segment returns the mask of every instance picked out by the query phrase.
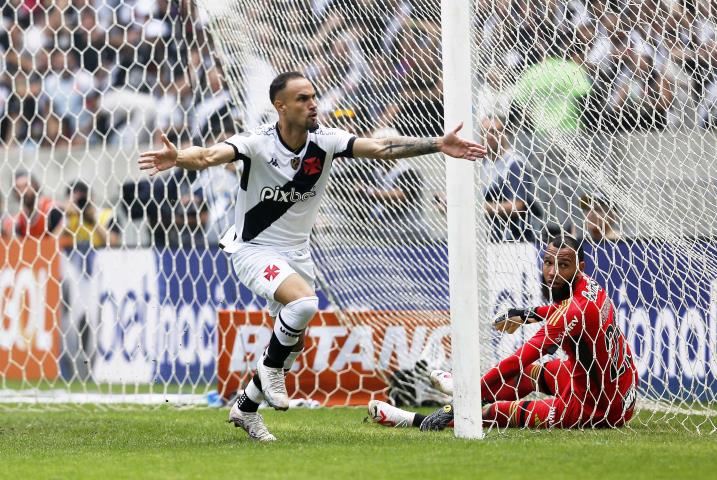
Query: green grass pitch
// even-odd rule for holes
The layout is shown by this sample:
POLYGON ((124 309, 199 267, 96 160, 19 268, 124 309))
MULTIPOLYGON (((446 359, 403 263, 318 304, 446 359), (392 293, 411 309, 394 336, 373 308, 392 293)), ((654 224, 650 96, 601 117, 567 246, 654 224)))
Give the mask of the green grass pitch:
POLYGON ((364 409, 344 408, 312 410, 298 409, 287 412, 262 411, 272 432, 280 439, 274 444, 251 443, 242 431, 226 423, 227 409, 179 409, 168 407, 150 409, 110 410, 87 407, 67 407, 64 411, 0 411, 0 478, 15 479, 135 479, 238 479, 289 478, 294 479, 433 478, 508 479, 513 478, 550 479, 617 478, 634 479, 717 478, 717 435, 698 435, 686 431, 678 424, 656 423, 644 428, 635 421, 631 429, 619 431, 527 431, 491 432, 484 441, 457 441, 450 430, 431 434, 405 429, 390 429, 364 422, 364 409))

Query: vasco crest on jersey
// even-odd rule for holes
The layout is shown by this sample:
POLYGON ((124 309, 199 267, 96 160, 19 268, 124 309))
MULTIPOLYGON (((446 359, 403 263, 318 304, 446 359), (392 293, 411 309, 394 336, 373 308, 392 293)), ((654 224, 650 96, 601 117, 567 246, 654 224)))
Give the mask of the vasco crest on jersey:
POLYGON ((309 175, 313 175, 320 174, 322 170, 322 166, 320 161, 318 157, 310 157, 312 158, 305 159, 303 163, 303 170, 304 174, 309 175))
POLYGON ((296 156, 291 159, 291 168, 295 170, 298 169, 301 159, 297 156, 296 156))

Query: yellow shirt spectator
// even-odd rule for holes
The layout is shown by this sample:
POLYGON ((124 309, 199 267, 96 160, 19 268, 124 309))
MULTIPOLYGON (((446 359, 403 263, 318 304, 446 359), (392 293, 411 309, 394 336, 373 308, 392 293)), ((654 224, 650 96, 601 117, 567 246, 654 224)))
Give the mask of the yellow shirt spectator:
POLYGON ((67 213, 66 218, 65 234, 73 240, 75 245, 90 242, 93 247, 98 248, 114 244, 110 230, 110 225, 113 217, 111 209, 107 208, 99 209, 95 219, 95 213, 96 209, 88 205, 81 216, 80 211, 75 210, 67 213), (79 219, 82 215, 82 223, 79 219))

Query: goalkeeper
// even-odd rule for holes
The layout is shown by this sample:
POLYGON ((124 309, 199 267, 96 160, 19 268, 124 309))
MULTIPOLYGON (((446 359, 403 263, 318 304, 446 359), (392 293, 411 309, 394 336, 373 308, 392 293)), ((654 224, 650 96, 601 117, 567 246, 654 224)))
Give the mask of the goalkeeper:
MULTIPOLYGON (((615 320, 614 308, 604 289, 584 273, 584 256, 580 242, 573 237, 565 236, 551 240, 543 256, 543 291, 552 303, 532 309, 511 309, 496 320, 494 326, 499 331, 513 333, 521 324, 541 322, 543 327, 513 354, 501 361, 482 377, 481 390, 484 426, 530 428, 587 428, 618 427, 627 423, 633 415, 638 378, 629 347, 615 320), (537 363, 541 357, 555 353, 560 348, 568 359, 537 363), (546 394, 548 398, 537 400, 523 399, 534 391, 546 394)), ((375 399, 369 403, 369 414, 375 422, 396 427, 419 427, 423 430, 440 430, 453 424, 453 408, 449 404, 427 416, 402 410, 375 399)), ((450 373, 435 371, 431 374, 431 382, 446 393, 452 394, 452 378, 450 373)))

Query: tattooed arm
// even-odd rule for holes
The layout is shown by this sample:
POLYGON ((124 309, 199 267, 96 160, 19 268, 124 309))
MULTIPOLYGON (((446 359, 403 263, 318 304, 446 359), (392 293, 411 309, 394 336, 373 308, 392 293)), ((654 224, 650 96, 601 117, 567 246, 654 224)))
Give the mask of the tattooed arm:
POLYGON ((441 137, 426 138, 404 137, 396 137, 380 139, 360 138, 355 141, 353 151, 355 157, 362 157, 382 159, 392 159, 403 158, 441 152, 452 157, 473 160, 483 157, 486 152, 485 147, 477 143, 459 138, 457 133, 462 127, 462 123, 452 131, 441 137))
POLYGON ((403 158, 433 153, 440 151, 440 146, 441 138, 390 137, 381 139, 361 138, 357 139, 354 144, 354 155, 357 157, 364 157, 382 159, 390 159, 403 158))

